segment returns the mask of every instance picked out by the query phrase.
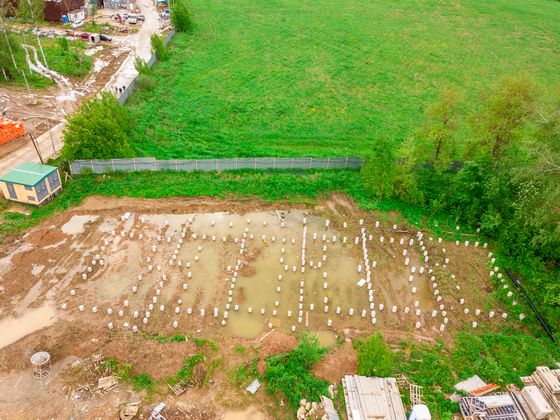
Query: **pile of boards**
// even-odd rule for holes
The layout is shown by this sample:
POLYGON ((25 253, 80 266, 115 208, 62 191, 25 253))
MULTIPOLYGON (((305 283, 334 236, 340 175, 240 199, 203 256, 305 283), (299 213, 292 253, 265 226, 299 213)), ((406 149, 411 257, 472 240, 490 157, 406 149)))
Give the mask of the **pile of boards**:
POLYGON ((356 375, 345 375, 342 381, 344 391, 348 420, 376 419, 395 420, 406 420, 406 413, 395 378, 390 378, 368 377, 356 375))
POLYGON ((525 377, 521 377, 521 380, 525 386, 521 392, 528 404, 530 409, 534 414, 537 420, 547 419, 552 420, 560 420, 560 369, 551 369, 545 366, 541 366, 536 368, 535 372, 531 376, 525 377))
POLYGON ((530 376, 520 378, 524 385, 523 390, 480 396, 474 396, 464 397, 460 402, 461 412, 465 420, 476 420, 480 419, 491 420, 560 420, 560 369, 551 369, 547 367, 541 366, 530 376))

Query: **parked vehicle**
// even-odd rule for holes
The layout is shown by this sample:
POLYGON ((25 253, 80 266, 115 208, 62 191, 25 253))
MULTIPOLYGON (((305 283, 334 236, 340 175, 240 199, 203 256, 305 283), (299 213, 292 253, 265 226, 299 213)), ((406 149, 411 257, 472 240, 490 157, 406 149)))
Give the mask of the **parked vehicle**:
POLYGON ((84 21, 83 20, 79 20, 74 22, 71 24, 71 27, 75 29, 81 27, 84 23, 84 21))
POLYGON ((83 34, 82 32, 79 36, 81 39, 86 40, 86 41, 90 39, 90 35, 92 34, 85 32, 83 34))
POLYGON ((128 14, 128 19, 127 19, 129 24, 136 24, 138 21, 137 15, 131 14, 129 16, 128 14))
POLYGON ((138 20, 141 21, 145 21, 145 16, 143 14, 139 14, 141 15, 138 15, 138 20))
POLYGON ((112 41, 112 38, 108 36, 103 34, 99 34, 99 37, 101 41, 108 41, 108 42, 112 41))

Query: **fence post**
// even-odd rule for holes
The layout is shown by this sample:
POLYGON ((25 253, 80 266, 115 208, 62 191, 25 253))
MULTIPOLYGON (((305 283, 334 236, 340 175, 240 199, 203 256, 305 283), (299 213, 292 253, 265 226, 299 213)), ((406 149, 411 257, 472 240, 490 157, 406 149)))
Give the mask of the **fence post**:
POLYGON ((90 160, 90 164, 91 166, 92 172, 94 172, 93 161, 94 160, 90 160))
POLYGON ((310 158, 309 163, 309 169, 313 168, 312 167, 312 164, 313 158, 310 158))
POLYGON ((346 157, 345 162, 345 170, 347 168, 348 164, 348 157, 346 157))
POLYGON ((273 169, 276 169, 276 158, 273 158, 273 169))
POLYGON ((327 169, 330 169, 330 156, 327 160, 327 169))
POLYGON ((178 162, 179 161, 175 160, 175 170, 178 171, 178 162))
POLYGON ((114 170, 114 161, 115 160, 111 159, 112 172, 114 172, 115 168, 114 170))
POLYGON ((254 170, 256 170, 256 158, 254 158, 254 170))
POLYGON ((195 169, 197 172, 198 168, 198 160, 195 160, 195 169))

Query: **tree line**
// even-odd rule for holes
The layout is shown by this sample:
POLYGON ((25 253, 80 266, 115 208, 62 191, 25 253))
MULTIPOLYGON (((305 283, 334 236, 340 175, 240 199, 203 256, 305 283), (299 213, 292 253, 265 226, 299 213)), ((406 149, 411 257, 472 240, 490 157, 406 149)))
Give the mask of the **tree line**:
POLYGON ((560 318, 560 282, 558 260, 560 256, 560 89, 553 95, 554 103, 544 100, 543 90, 527 75, 502 78, 482 100, 480 113, 473 115, 464 115, 460 112, 461 96, 454 87, 442 88, 436 101, 426 109, 423 125, 400 145, 389 139, 376 139, 368 153, 362 171, 363 183, 380 198, 395 198, 410 204, 419 205, 432 215, 443 214, 451 215, 455 222, 481 229, 481 233, 495 240, 499 249, 525 276, 531 291, 545 307, 551 317, 560 318), (468 133, 461 136, 458 132, 459 122, 467 122, 468 133))

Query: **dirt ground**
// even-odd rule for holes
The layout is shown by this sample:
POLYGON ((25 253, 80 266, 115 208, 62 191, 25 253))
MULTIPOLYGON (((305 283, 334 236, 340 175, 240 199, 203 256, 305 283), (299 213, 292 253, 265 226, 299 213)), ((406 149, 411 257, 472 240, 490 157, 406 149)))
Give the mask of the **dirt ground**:
POLYGON ((162 200, 97 197, 87 198, 80 206, 55 215, 24 234, 4 243, 0 249, 0 329, 7 332, 0 340, 0 415, 18 418, 72 416, 78 418, 112 416, 125 401, 142 400, 141 412, 147 414, 159 400, 168 404, 167 418, 262 418, 282 418, 282 404, 259 390, 257 399, 232 383, 232 374, 238 366, 258 357, 261 372, 267 356, 290 350, 297 345, 297 334, 306 330, 318 336, 321 343, 332 348, 323 361, 314 368, 317 375, 335 383, 356 370, 356 356, 350 340, 380 330, 391 343, 405 339, 429 343, 440 337, 450 342, 458 329, 469 328, 475 319, 481 328, 492 329, 504 322, 499 316, 490 320, 488 307, 500 314, 502 309, 485 294, 490 291, 488 253, 481 244, 466 246, 432 238, 400 223, 394 226, 397 215, 363 212, 345 196, 336 196, 313 207, 211 199, 181 198, 162 200), (177 398, 165 386, 155 394, 137 393, 123 384, 106 395, 78 392, 80 386, 97 380, 85 374, 86 361, 95 353, 132 364, 132 375, 146 374, 156 380, 174 376, 188 356, 204 350, 206 379, 201 387, 192 386, 177 398), (48 351, 52 356, 53 374, 40 384, 32 379, 29 359, 36 351, 48 351), (161 342, 148 338, 154 335, 171 336, 179 333, 190 338, 185 342, 161 342), (368 286, 358 287, 357 281, 366 277, 365 260, 371 268, 372 297, 368 300, 368 286), (217 348, 196 345, 195 336, 213 341, 217 348), (219 367, 212 371, 209 366, 215 362, 219 367))

